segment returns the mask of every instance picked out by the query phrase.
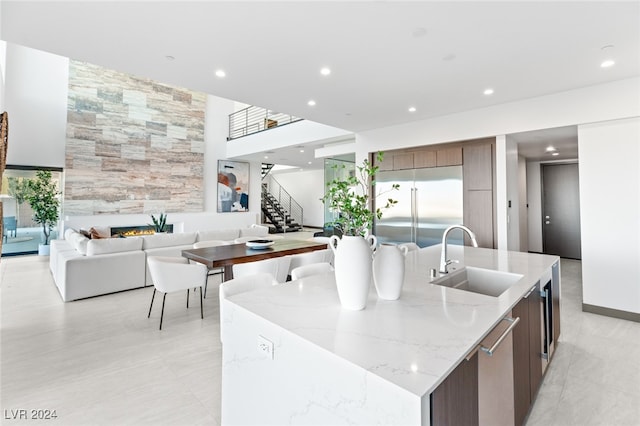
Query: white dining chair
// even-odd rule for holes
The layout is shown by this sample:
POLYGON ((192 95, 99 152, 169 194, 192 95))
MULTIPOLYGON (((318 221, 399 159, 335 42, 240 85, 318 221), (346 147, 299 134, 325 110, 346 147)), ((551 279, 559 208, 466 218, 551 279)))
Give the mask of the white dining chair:
POLYGON ((291 276, 292 280, 294 280, 309 276, 329 273, 334 271, 334 268, 329 263, 325 262, 321 262, 319 263, 315 263, 304 265, 294 268, 291 272, 291 276))
POLYGON ((221 342, 222 340, 222 329, 225 322, 224 319, 224 313, 223 300, 233 295, 242 293, 263 288, 267 288, 278 284, 271 274, 266 272, 240 277, 224 282, 219 286, 220 316, 221 342))
POLYGON ((289 267, 289 275, 293 276, 292 275, 292 270, 301 266, 311 264, 324 262, 332 264, 333 260, 333 251, 330 249, 326 249, 324 250, 319 250, 311 252, 303 253, 299 254, 291 255, 291 263, 289 267))
MULTIPOLYGON (((206 241, 202 241, 194 243, 193 246, 194 249, 203 248, 222 246, 231 244, 230 242, 221 240, 210 240, 206 241)), ((221 280, 224 281, 224 268, 214 268, 208 270, 208 276, 221 275, 221 280)), ((208 282, 208 278, 205 286, 204 293, 203 297, 206 298, 207 292, 208 282)))
POLYGON ((275 280, 280 283, 284 283, 286 280, 288 275, 290 262, 291 260, 290 256, 281 256, 257 261, 238 264, 233 264, 233 274, 234 278, 245 277, 243 276, 254 275, 263 272, 270 273, 275 280))
POLYGON ((155 256, 150 256, 147 260, 153 283, 154 289, 148 314, 148 318, 150 318, 156 291, 164 293, 160 321, 159 329, 162 330, 163 317, 166 297, 167 293, 187 290, 187 309, 189 306, 189 292, 191 288, 200 288, 200 303, 201 319, 203 319, 202 288, 205 284, 207 279, 207 267, 202 264, 190 264, 186 258, 177 257, 155 256))

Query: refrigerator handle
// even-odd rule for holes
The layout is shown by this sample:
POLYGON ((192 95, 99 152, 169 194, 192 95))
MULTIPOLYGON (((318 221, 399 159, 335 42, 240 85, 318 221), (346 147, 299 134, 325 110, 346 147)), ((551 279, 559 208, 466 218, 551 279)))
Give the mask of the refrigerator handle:
POLYGON ((412 190, 413 194, 412 203, 412 241, 413 243, 417 243, 418 229, 418 189, 414 187, 412 190))

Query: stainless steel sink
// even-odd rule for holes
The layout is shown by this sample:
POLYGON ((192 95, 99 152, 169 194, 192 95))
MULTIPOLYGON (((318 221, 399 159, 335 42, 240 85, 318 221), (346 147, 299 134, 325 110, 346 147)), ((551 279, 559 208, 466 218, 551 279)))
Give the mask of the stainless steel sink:
POLYGON ((431 281, 432 284, 449 287, 471 292, 497 297, 512 286, 521 279, 524 275, 473 267, 465 267, 431 281))

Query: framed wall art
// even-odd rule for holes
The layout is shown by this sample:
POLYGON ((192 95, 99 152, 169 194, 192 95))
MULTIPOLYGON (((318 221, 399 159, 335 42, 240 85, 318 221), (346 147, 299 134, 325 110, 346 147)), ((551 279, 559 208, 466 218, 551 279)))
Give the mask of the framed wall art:
POLYGON ((249 174, 250 170, 248 162, 242 162, 226 160, 218 160, 217 212, 245 212, 249 210, 249 186, 250 178, 249 174))

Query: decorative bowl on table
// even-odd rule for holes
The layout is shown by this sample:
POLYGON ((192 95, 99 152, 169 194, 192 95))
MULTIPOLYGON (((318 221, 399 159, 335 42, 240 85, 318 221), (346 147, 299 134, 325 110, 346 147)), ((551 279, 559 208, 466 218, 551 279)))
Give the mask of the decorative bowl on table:
POLYGON ((255 239, 257 240, 252 240, 248 241, 245 243, 248 248, 259 250, 257 249, 265 249, 269 247, 274 244, 274 241, 270 240, 262 239, 255 239))

